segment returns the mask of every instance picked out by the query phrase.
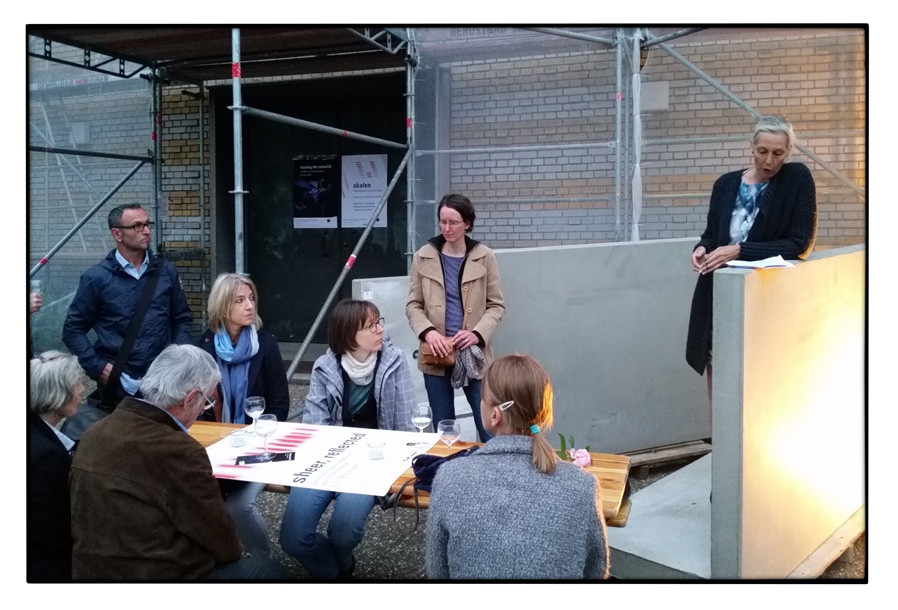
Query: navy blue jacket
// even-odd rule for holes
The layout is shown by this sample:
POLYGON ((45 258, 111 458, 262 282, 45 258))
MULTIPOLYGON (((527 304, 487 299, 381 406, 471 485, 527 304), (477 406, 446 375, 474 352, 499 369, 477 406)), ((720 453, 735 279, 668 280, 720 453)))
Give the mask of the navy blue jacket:
POLYGON ((137 279, 127 274, 116 258, 113 249, 102 261, 82 274, 77 292, 69 308, 62 332, 63 341, 70 351, 77 356, 82 367, 90 378, 97 380, 107 363, 114 363, 131 318, 136 311, 146 283, 150 280, 158 264, 165 265, 127 361, 123 366, 123 372, 136 379, 142 378, 157 355, 168 345, 189 343, 192 317, 177 271, 171 262, 160 259, 150 252, 147 270, 137 279), (96 333, 96 341, 92 344, 88 336, 90 329, 96 333))
MULTIPOLYGON (((278 346, 278 342, 274 335, 260 329, 258 333, 259 350, 250 361, 248 376, 248 396, 261 396, 265 398, 265 413, 274 414, 278 421, 286 421, 289 413, 290 403, 289 388, 284 363, 278 346)), ((220 367, 223 363, 218 360, 212 330, 206 330, 197 345, 212 355, 220 367)), ((202 420, 221 420, 220 408, 216 405, 214 414, 207 410, 198 418, 202 420)), ((219 391, 219 397, 224 395, 219 391)))

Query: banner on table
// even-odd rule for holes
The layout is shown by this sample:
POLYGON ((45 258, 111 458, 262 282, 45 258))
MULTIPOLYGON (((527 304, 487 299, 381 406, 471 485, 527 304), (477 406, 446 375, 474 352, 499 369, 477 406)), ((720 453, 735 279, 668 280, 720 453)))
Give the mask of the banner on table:
POLYGON ((375 495, 385 495, 393 484, 411 465, 411 460, 415 455, 427 452, 438 440, 438 435, 433 434, 332 426, 319 426, 279 421, 276 432, 268 439, 269 452, 288 454, 284 460, 258 463, 252 463, 252 457, 264 452, 263 438, 250 432, 247 445, 233 448, 227 438, 210 446, 206 449, 216 478, 260 482, 352 493, 375 495))

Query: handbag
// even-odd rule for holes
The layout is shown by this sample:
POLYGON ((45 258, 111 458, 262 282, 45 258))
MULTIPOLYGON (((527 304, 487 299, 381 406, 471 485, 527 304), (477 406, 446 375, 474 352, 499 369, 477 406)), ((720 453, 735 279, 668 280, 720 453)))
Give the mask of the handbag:
POLYGON ((428 343, 423 341, 422 341, 419 348, 420 358, 422 364, 434 366, 453 366, 455 361, 455 349, 454 344, 446 356, 441 357, 433 353, 428 343))
MULTIPOLYGON (((421 364, 435 366, 453 366, 455 362, 455 356, 456 350, 453 344, 449 352, 446 356, 439 356, 434 353, 426 341, 421 341, 418 350, 421 364)), ((467 314, 466 302, 463 303, 464 315, 462 329, 466 329, 467 314)))
POLYGON ((411 464, 415 477, 405 482, 398 492, 375 498, 384 512, 392 508, 394 521, 396 520, 395 509, 405 489, 411 484, 412 486, 416 512, 414 530, 419 526, 419 512, 420 508, 418 495, 419 491, 431 493, 434 478, 439 468, 444 463, 459 458, 468 456, 479 450, 478 445, 446 456, 441 456, 424 453, 417 455, 412 459, 411 464))

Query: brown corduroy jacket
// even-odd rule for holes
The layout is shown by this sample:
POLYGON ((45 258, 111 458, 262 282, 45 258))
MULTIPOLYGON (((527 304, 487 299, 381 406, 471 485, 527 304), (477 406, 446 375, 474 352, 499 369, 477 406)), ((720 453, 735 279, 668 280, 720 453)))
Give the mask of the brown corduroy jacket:
POLYGON ((184 431, 168 413, 144 401, 126 397, 110 415, 92 425, 80 440, 69 477, 72 507, 73 575, 74 580, 105 581, 168 581, 200 578, 217 563, 240 558, 241 549, 233 522, 226 509, 205 449, 184 431))

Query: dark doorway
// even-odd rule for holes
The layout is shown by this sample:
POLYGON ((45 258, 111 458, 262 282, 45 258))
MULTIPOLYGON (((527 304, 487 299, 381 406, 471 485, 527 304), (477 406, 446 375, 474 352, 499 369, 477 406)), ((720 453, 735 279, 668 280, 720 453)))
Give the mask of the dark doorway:
MULTIPOLYGON (((339 183, 336 187, 336 203, 328 209, 336 212, 336 223, 313 228, 294 228, 297 159, 321 161, 335 165, 339 179, 342 157, 349 155, 387 155, 387 183, 393 177, 406 151, 252 117, 243 118, 244 214, 245 268, 259 288, 260 315, 268 329, 283 342, 299 342, 305 339, 365 227, 345 227, 340 207, 339 183)), ((242 87, 243 105, 340 129, 400 143, 406 142, 405 73, 361 77, 307 80, 242 87)), ((406 275, 407 218, 405 181, 401 177, 386 205, 386 227, 374 226, 341 288, 337 299, 351 296, 351 281, 358 278, 406 275)), ((230 87, 215 90, 217 190, 218 194, 216 231, 219 269, 234 268, 234 207, 233 128, 230 87)), ((312 340, 317 343, 325 342, 326 324, 321 325, 312 340)))

